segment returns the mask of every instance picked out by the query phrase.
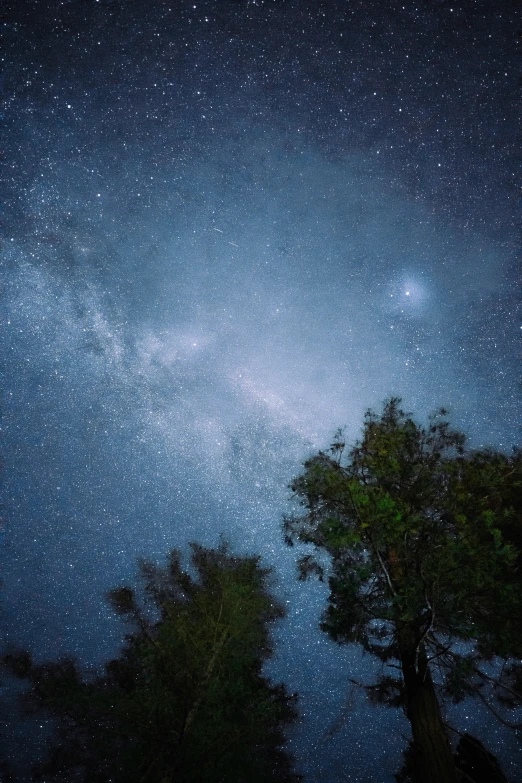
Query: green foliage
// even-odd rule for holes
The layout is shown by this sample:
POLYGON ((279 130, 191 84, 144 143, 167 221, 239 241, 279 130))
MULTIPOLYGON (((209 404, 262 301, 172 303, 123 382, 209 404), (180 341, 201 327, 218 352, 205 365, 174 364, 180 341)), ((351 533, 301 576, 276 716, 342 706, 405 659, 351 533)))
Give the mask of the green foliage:
POLYGON ((298 781, 285 750, 283 728, 295 718, 294 698, 287 694, 283 685, 273 686, 261 673, 264 660, 271 655, 269 625, 284 614, 282 608, 265 589, 268 571, 260 567, 258 558, 232 557, 224 546, 214 550, 192 545, 192 563, 198 578, 193 579, 182 569, 179 553, 173 551, 164 569, 147 562, 141 562, 145 601, 139 602, 135 592, 127 586, 110 591, 109 600, 116 611, 128 618, 133 628, 119 657, 108 663, 104 674, 88 682, 72 660, 38 666, 32 664, 26 653, 6 659, 12 670, 31 681, 30 697, 35 708, 45 707, 61 720, 62 738, 49 761, 39 772, 44 779, 69 780, 72 773, 87 781, 195 782, 298 781))
MULTIPOLYGON (((302 515, 284 520, 286 541, 310 544, 330 555, 329 600, 321 627, 337 642, 357 642, 384 659, 400 659, 399 638, 407 639, 417 661, 420 652, 438 668, 437 679, 448 679, 447 692, 459 699, 466 680, 468 693, 473 692, 473 678, 482 661, 497 656, 522 656, 522 461, 519 453, 511 457, 491 451, 466 452, 464 436, 450 427, 443 408, 430 418, 427 428, 419 425, 401 409, 399 398, 387 401, 381 415, 366 413, 362 439, 347 451, 341 431, 328 452, 320 452, 305 463, 303 473, 290 485, 303 507, 302 515), (464 643, 469 649, 469 667, 465 672, 457 648, 464 643)), ((313 573, 313 556, 307 555, 307 573, 313 573)))

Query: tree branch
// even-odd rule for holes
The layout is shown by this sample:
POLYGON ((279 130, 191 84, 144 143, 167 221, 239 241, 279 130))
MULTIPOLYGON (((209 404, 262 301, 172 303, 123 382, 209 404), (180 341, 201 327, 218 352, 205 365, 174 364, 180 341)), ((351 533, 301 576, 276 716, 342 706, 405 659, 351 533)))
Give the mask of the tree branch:
POLYGON ((489 683, 495 688, 501 688, 512 695, 515 699, 520 700, 522 699, 522 693, 516 691, 511 688, 503 683, 499 680, 492 677, 483 672, 475 666, 474 669, 478 676, 489 683))
POLYGON ((208 664, 199 689, 199 694, 194 703, 190 709, 184 722, 183 728, 180 737, 180 742, 182 742, 185 735, 193 722, 197 712, 203 700, 205 693, 205 688, 211 677, 219 654, 225 644, 229 629, 225 628, 215 646, 215 648, 208 664))
POLYGON ((397 593, 394 587, 390 576, 385 564, 379 551, 375 544, 374 540, 372 535, 369 536, 372 546, 381 566, 383 572, 391 592, 394 597, 397 597, 397 593))
POLYGON ((511 729, 518 730, 522 730, 522 723, 512 723, 501 716, 489 703, 486 698, 477 687, 474 692, 479 698, 486 707, 496 718, 503 725, 511 729))

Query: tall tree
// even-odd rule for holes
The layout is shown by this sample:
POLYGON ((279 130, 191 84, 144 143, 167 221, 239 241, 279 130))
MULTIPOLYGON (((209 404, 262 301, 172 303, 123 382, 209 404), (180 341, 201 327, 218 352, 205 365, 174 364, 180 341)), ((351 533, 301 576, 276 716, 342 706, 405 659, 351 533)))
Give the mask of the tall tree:
POLYGON ((59 719, 61 736, 50 758, 39 770, 39 779, 163 783, 193 783, 197 781, 231 783, 278 781, 288 783, 300 780, 292 771, 291 759, 284 749, 284 729, 295 717, 295 698, 287 694, 283 685, 272 685, 262 674, 263 663, 271 654, 269 627, 284 612, 266 589, 268 570, 261 568, 257 557, 232 557, 224 546, 216 550, 192 544, 192 562, 196 579, 182 569, 178 551, 172 551, 165 569, 146 562, 141 563, 145 600, 139 601, 134 590, 124 586, 108 594, 114 609, 129 619, 132 627, 120 656, 108 663, 104 674, 90 681, 71 659, 35 666, 27 654, 12 655, 6 659, 12 670, 31 681, 30 700, 35 708, 46 708, 59 719))
POLYGON ((451 429, 443 409, 424 428, 401 410, 398 397, 387 401, 380 416, 367 412, 361 440, 346 453, 341 431, 329 450, 310 458, 291 486, 304 507, 304 514, 284 520, 287 544, 299 540, 329 554, 329 562, 309 554, 299 560, 300 578, 316 573, 321 579, 329 567, 329 597, 321 628, 339 643, 355 642, 400 669, 401 678, 386 677, 371 691, 374 697, 403 703, 412 728, 418 779, 426 783, 456 783, 457 773, 438 699, 444 693, 458 699, 475 693, 491 706, 484 689, 493 687, 504 702, 521 698, 516 689, 517 668, 504 666, 503 678, 493 679, 480 664, 495 655, 519 657, 522 649, 521 582, 516 570, 521 521, 519 496, 522 483, 521 460, 492 452, 466 453, 464 435, 451 429))

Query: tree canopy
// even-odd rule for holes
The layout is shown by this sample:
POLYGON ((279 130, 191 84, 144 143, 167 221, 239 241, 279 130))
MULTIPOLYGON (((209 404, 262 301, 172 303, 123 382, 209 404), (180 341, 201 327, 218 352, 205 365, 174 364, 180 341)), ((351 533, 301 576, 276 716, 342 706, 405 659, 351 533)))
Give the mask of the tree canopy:
MULTIPOLYGON (((311 457, 291 486, 301 504, 301 513, 285 520, 286 543, 302 542, 312 548, 299 561, 300 579, 312 574, 328 579, 330 593, 320 627, 340 644, 357 643, 391 669, 378 682, 364 686, 373 701, 404 708, 412 726, 412 742, 397 780, 419 783, 455 783, 459 781, 505 780, 496 760, 476 738, 464 733, 453 752, 440 704, 474 695, 503 723, 518 728, 509 710, 522 704, 522 455, 467 449, 464 435, 452 428, 443 409, 421 427, 394 397, 385 403, 382 414, 366 413, 361 440, 347 448, 341 430, 328 450, 311 457)), ((225 545, 212 550, 193 543, 190 570, 183 569, 179 551, 172 551, 164 567, 140 561, 141 588, 118 587, 107 595, 112 606, 130 625, 120 656, 107 663, 102 673, 90 677, 73 658, 37 665, 27 652, 11 652, 2 659, 12 672, 28 681, 27 704, 33 710, 47 709, 58 722, 58 736, 33 779, 86 783, 245 783, 298 783, 286 748, 284 730, 296 718, 295 697, 263 676, 263 663, 272 655, 270 628, 285 612, 268 590, 269 569, 261 568, 259 557, 234 557, 225 545)))
POLYGON ((347 450, 341 430, 329 450, 311 457, 291 486, 305 510, 302 514, 284 520, 286 541, 308 543, 329 555, 328 563, 308 553, 299 562, 300 578, 316 573, 321 579, 329 568, 329 597, 321 628, 339 643, 355 642, 400 670, 401 677, 386 676, 373 691, 374 697, 404 705, 412 727, 418 778, 427 783, 444 783, 458 779, 439 706, 441 695, 458 699, 477 694, 491 710, 491 695, 514 705, 520 698, 520 671, 510 657, 520 657, 522 650, 522 600, 520 558, 522 465, 519 453, 511 457, 491 451, 466 452, 464 435, 450 427, 445 410, 438 411, 423 428, 401 409, 399 398, 388 399, 380 416, 369 410, 365 418, 362 439, 347 450), (505 659, 498 678, 492 677, 481 664, 499 655, 505 659))
POLYGON ((192 565, 197 578, 182 570, 179 551, 172 551, 165 569, 142 561, 143 600, 129 587, 116 588, 108 595, 113 607, 130 621, 132 627, 120 656, 107 664, 104 673, 89 681, 73 659, 35 666, 28 654, 13 654, 5 659, 14 672, 30 681, 29 699, 36 708, 45 707, 59 719, 61 736, 49 759, 39 768, 39 778, 58 780, 113 781, 149 783, 191 783, 197 781, 231 783, 300 780, 292 771, 291 759, 284 749, 284 728, 296 717, 295 698, 287 693, 283 685, 272 685, 262 674, 262 664, 271 654, 269 627, 284 612, 267 590, 268 570, 261 568, 257 557, 233 557, 224 546, 214 550, 192 544, 192 565))

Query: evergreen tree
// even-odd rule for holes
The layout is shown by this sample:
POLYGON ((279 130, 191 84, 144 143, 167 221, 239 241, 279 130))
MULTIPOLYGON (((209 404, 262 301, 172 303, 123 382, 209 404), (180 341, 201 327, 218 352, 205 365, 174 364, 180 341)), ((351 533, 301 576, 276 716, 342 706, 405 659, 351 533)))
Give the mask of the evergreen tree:
MULTIPOLYGON (((417 775, 425 783, 456 783, 457 773, 438 699, 446 694, 456 700, 475 694, 492 710, 492 696, 512 705, 520 700, 520 670, 507 660, 522 653, 521 578, 517 568, 522 520, 520 510, 522 479, 520 455, 511 458, 492 452, 465 453, 465 436, 451 429, 442 409, 424 429, 400 409, 400 399, 393 398, 386 403, 382 414, 366 413, 362 438, 346 455, 341 431, 329 451, 310 458, 291 486, 305 508, 303 515, 285 520, 286 542, 291 544, 297 539, 329 554, 329 598, 321 628, 339 643, 355 642, 400 670, 400 678, 386 677, 369 691, 375 700, 403 703, 412 728, 417 775), (502 675, 494 679, 481 664, 503 655, 506 665, 496 668, 502 675)), ((299 560, 300 578, 314 573, 323 579, 326 563, 309 554, 299 560)))
POLYGON ((142 561, 145 600, 139 601, 134 590, 123 586, 108 594, 113 607, 130 621, 132 628, 120 656, 106 665, 105 673, 89 681, 72 659, 35 666, 28 655, 21 653, 5 657, 12 671, 30 681, 29 698, 34 708, 45 708, 60 720, 60 736, 49 759, 39 768, 37 779, 62 781, 166 783, 233 783, 300 780, 293 772, 290 757, 284 750, 284 729, 296 716, 293 697, 287 694, 283 685, 272 685, 262 674, 262 664, 271 654, 269 627, 284 611, 265 588, 269 571, 260 567, 257 557, 232 557, 224 546, 216 550, 192 544, 192 564, 198 578, 194 579, 181 568, 179 552, 173 551, 164 569, 142 561))

